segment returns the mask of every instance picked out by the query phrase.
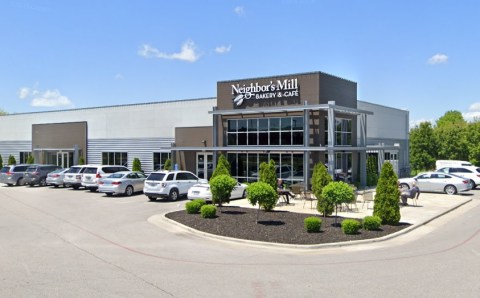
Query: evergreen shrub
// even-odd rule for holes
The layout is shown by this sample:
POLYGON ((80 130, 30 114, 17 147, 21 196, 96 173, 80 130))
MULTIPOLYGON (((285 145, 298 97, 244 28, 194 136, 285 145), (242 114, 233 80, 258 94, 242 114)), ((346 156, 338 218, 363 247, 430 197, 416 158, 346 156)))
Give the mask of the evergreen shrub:
POLYGON ((304 219, 304 226, 307 232, 310 233, 316 233, 320 232, 322 221, 320 218, 311 216, 313 217, 308 217, 304 219))
POLYGON ((363 220, 363 228, 366 230, 377 230, 380 228, 381 224, 382 221, 380 217, 376 216, 366 216, 363 220))
POLYGON ((217 208, 213 205, 203 205, 200 209, 201 217, 204 218, 215 218, 216 214, 216 212, 217 208))
POLYGON ((351 235, 357 234, 359 230, 360 230, 362 226, 360 222, 354 219, 346 219, 341 222, 342 232, 343 230, 344 234, 351 235))
POLYGON ((399 204, 398 204, 400 193, 398 186, 398 178, 394 171, 391 162, 385 162, 382 167, 376 190, 373 215, 381 218, 382 224, 393 225, 397 225, 401 217, 399 204))
POLYGON ((196 214, 200 213, 200 210, 202 206, 206 204, 206 202, 202 199, 195 199, 185 204, 187 214, 196 214))

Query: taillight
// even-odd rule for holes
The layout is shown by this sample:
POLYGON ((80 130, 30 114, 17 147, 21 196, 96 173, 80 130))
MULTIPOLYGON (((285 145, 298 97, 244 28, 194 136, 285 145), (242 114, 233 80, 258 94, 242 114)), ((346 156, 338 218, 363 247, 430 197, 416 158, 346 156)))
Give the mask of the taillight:
POLYGON ((6 175, 12 175, 14 173, 12 172, 7 172, 6 175))
POLYGON ((39 172, 34 172, 31 174, 35 175, 39 175, 39 172))
POLYGON ((465 184, 469 184, 470 181, 468 180, 463 180, 464 185, 465 184))
POLYGON ((120 182, 115 181, 117 182, 112 182, 112 185, 119 185, 122 183, 120 182))
POLYGON ((98 173, 97 172, 96 177, 98 179, 103 177, 98 173))
POLYGON ((103 181, 99 181, 99 185, 103 185, 105 183, 103 181))
POLYGON ((61 175, 57 174, 52 174, 51 177, 58 177, 61 175))

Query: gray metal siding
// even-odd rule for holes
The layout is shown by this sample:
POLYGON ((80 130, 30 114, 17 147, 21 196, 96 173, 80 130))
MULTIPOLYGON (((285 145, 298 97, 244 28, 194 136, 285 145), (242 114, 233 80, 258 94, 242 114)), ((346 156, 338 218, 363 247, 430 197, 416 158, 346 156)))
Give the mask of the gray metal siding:
POLYGON ((20 152, 31 152, 32 150, 32 142, 30 141, 0 141, 0 153, 2 157, 3 161, 3 164, 7 164, 9 155, 13 155, 18 163, 20 158, 20 152))
POLYGON ((88 139, 88 155, 87 159, 89 164, 102 164, 102 152, 127 152, 128 156, 128 168, 132 168, 133 159, 136 157, 140 159, 142 166, 142 170, 149 172, 153 171, 153 152, 169 152, 159 148, 171 147, 174 142, 174 138, 128 138, 126 139, 88 139))

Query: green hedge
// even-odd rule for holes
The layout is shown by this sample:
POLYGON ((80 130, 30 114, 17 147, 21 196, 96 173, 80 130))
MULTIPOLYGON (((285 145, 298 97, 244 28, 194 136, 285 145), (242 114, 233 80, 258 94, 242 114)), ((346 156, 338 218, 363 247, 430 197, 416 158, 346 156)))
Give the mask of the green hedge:
POLYGON ((206 204, 206 202, 202 199, 195 199, 185 204, 187 214, 196 214, 200 213, 200 210, 202 206, 206 204))
POLYGON ((360 222, 356 220, 352 219, 346 219, 341 222, 342 231, 346 234, 349 235, 357 234, 360 229, 362 226, 360 222))
POLYGON ((311 216, 313 217, 308 217, 304 219, 304 226, 307 232, 310 233, 316 233, 320 232, 322 221, 320 218, 311 216))
POLYGON ((216 207, 213 205, 205 205, 200 208, 200 211, 202 218, 215 218, 216 214, 216 207))
POLYGON ((380 228, 381 224, 382 221, 380 217, 376 216, 366 216, 363 220, 363 228, 366 230, 377 230, 380 228))

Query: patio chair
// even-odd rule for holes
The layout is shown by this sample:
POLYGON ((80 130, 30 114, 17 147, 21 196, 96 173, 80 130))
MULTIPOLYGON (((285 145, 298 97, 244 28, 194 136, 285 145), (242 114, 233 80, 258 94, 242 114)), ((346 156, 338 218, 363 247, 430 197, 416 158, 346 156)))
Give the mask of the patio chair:
POLYGON ((305 207, 305 203, 308 201, 310 201, 310 208, 313 209, 313 202, 317 203, 317 199, 313 193, 314 192, 308 191, 307 190, 304 194, 304 203, 303 208, 305 207))
POLYGON ((375 192, 365 191, 364 190, 363 196, 363 200, 362 209, 364 209, 364 205, 367 204, 367 211, 369 208, 369 204, 370 202, 374 202, 375 194, 376 194, 375 192))

